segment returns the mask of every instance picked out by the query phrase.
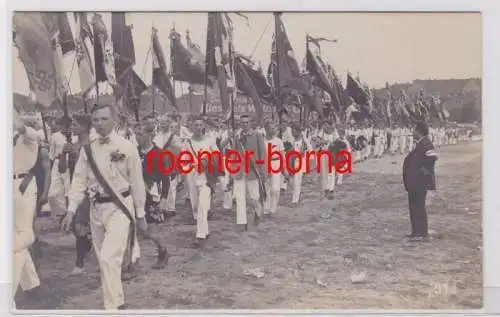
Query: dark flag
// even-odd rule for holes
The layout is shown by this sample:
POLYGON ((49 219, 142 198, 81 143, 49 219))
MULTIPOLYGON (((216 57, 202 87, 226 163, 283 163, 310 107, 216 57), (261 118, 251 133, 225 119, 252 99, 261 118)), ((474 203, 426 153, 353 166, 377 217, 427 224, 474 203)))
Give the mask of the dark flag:
MULTIPOLYGON (((191 43, 190 38, 186 36, 188 43, 186 48, 182 43, 180 34, 173 29, 170 36, 171 41, 170 44, 171 51, 172 69, 173 80, 187 82, 192 84, 205 85, 205 57, 203 54, 195 44, 191 43)), ((212 81, 209 77, 206 83, 209 86, 214 86, 212 81)))
POLYGON ((368 94, 359 82, 358 80, 354 79, 350 73, 348 73, 347 76, 347 81, 346 88, 348 92, 350 97, 359 105, 366 106, 364 105, 369 105, 370 101, 370 98, 368 94))
POLYGON ((58 13, 57 18, 59 29, 59 43, 61 46, 63 56, 72 51, 75 51, 75 44, 72 33, 66 13, 58 13))
POLYGON ((125 12, 112 12, 111 27, 111 37, 113 45, 113 50, 115 58, 115 70, 117 81, 121 88, 116 97, 119 99, 127 86, 132 75, 132 68, 135 63, 135 49, 132 36, 132 26, 126 25, 125 12))
POLYGON ((337 90, 333 86, 328 74, 328 70, 325 64, 320 57, 314 54, 308 47, 306 54, 306 68, 309 73, 315 79, 313 84, 317 86, 325 91, 330 95, 331 99, 332 105, 337 111, 341 111, 341 107, 339 95, 337 90))
POLYGON ((129 81, 127 85, 126 94, 126 104, 130 111, 136 114, 136 117, 138 117, 139 108, 141 95, 147 88, 146 84, 143 81, 137 74, 135 71, 131 70, 130 72, 129 81))
POLYGON ((256 118, 258 123, 261 124, 263 123, 263 109, 260 95, 257 90, 253 81, 248 72, 253 69, 249 66, 245 65, 241 57, 236 58, 235 69, 235 76, 238 89, 244 94, 248 96, 252 99, 255 108, 256 118))
POLYGON ((311 36, 307 35, 307 41, 312 43, 316 45, 318 48, 318 49, 322 48, 320 46, 320 42, 326 41, 327 42, 335 43, 338 41, 335 39, 328 39, 323 37, 315 38, 311 36))
MULTIPOLYGON (((254 63, 248 58, 240 55, 236 58, 238 62, 241 62, 241 64, 256 90, 258 94, 261 101, 269 104, 273 102, 272 90, 267 81, 261 69, 254 69, 254 63)), ((238 73, 239 72, 235 72, 236 82, 238 84, 240 80, 238 73)), ((240 87, 237 88, 241 89, 240 87)))
POLYGON ((177 105, 175 96, 170 80, 168 76, 166 63, 162 48, 158 38, 158 30, 153 27, 152 34, 152 47, 153 69, 153 84, 157 87, 165 94, 172 105, 177 109, 177 105))
POLYGON ((281 18, 281 13, 276 13, 275 18, 277 21, 278 28, 273 38, 271 57, 271 63, 268 70, 268 73, 275 88, 275 83, 279 82, 281 88, 286 88, 303 90, 302 83, 298 79, 300 76, 300 71, 299 66, 295 58, 293 49, 287 35, 285 27, 281 18), (279 67, 279 75, 277 72, 279 67))
POLYGON ((223 110, 230 114, 231 104, 230 94, 235 92, 234 71, 234 49, 232 43, 232 25, 231 21, 226 13, 208 13, 207 38, 206 69, 206 73, 217 78, 220 94, 220 99, 223 110))

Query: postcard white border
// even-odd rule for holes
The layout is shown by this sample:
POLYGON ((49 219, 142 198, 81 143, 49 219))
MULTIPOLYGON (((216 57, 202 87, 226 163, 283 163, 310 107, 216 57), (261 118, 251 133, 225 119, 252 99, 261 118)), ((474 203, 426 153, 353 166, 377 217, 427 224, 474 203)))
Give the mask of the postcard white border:
MULTIPOLYGON (((271 1, 267 0, 184 0, 180 1, 150 0, 119 0, 113 1, 91 0, 82 1, 52 0, 39 1, 21 0, 8 0, 7 6, 3 5, 4 16, 1 35, 4 44, 0 53, 4 56, 5 70, 2 79, 4 89, 0 90, 6 108, 5 115, 0 117, 0 148, 5 149, 6 157, 0 156, 1 175, 6 175, 6 181, 0 191, 0 200, 4 207, 0 213, 0 231, 4 237, 0 242, 0 247, 2 264, 0 268, 0 289, 1 293, 0 302, 1 311, 10 311, 10 284, 12 268, 11 254, 12 238, 12 184, 10 177, 12 166, 11 129, 12 79, 11 46, 11 19, 13 10, 21 10, 70 11, 75 10, 88 11, 154 11, 193 11, 208 11, 223 8, 228 11, 429 11, 478 11, 482 12, 483 30, 483 74, 482 79, 483 97, 483 220, 484 246, 483 250, 484 306, 482 310, 317 310, 302 310, 298 311, 286 310, 227 310, 223 311, 205 310, 177 311, 155 311, 154 315, 212 316, 244 314, 261 315, 303 315, 326 316, 334 314, 347 315, 366 315, 367 313, 387 315, 398 314, 404 315, 415 314, 425 315, 444 314, 470 315, 476 313, 500 313, 500 146, 500 1, 490 0, 413 0, 409 1, 393 0, 346 0, 342 1, 310 0, 306 1, 294 0, 271 1)), ((89 315, 104 314, 104 311, 16 311, 16 314, 33 314, 50 316, 67 314, 74 315, 89 315)), ((151 314, 153 311, 120 311, 120 314, 135 315, 151 314)))

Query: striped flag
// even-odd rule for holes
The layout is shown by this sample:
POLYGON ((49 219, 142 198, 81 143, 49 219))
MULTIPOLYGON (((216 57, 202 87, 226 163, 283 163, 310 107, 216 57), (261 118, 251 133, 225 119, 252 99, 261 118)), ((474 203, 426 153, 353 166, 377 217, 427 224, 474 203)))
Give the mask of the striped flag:
POLYGON ((39 104, 45 107, 50 107, 57 101, 59 96, 57 84, 57 74, 53 41, 57 34, 56 21, 53 21, 53 17, 51 13, 35 12, 15 12, 13 24, 15 35, 15 43, 19 51, 19 57, 25 68, 30 85, 30 89, 35 94, 39 104))
POLYGON ((115 90, 117 87, 117 83, 116 79, 113 46, 101 14, 95 13, 92 21, 94 36, 94 56, 95 62, 96 80, 99 82, 103 82, 107 81, 115 90))
POLYGON ((76 15, 76 32, 75 36, 76 52, 76 56, 80 81, 80 89, 85 97, 94 86, 95 84, 95 78, 94 69, 89 49, 89 45, 92 46, 92 36, 90 27, 87 18, 87 13, 83 12, 78 12, 76 15))

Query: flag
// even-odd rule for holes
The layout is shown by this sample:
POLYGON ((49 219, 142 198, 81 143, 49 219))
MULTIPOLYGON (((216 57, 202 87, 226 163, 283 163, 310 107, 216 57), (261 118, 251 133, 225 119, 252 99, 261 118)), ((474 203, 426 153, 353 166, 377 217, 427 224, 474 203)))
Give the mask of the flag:
POLYGON ((126 86, 126 104, 130 111, 134 113, 138 114, 139 107, 142 93, 147 89, 147 86, 134 70, 130 71, 129 81, 126 86))
POLYGON ((177 109, 177 105, 175 95, 168 75, 166 63, 164 55, 163 50, 159 41, 158 36, 158 31, 155 27, 152 30, 152 48, 153 70, 153 84, 157 87, 165 94, 167 98, 173 106, 177 109))
POLYGON ((307 35, 307 41, 312 43, 314 44, 319 48, 320 48, 320 44, 319 43, 324 41, 329 42, 336 43, 337 41, 337 39, 328 39, 323 37, 315 38, 311 36, 307 35))
POLYGON ((96 80, 99 82, 103 82, 107 81, 115 90, 117 87, 114 59, 113 47, 103 20, 101 14, 95 12, 92 20, 94 37, 94 52, 95 66, 96 80))
MULTIPOLYGON (((186 36, 187 42, 187 48, 182 44, 180 34, 173 29, 170 36, 171 42, 170 42, 172 66, 172 70, 171 70, 174 80, 186 82, 192 84, 205 85, 205 57, 196 44, 192 43, 188 35, 186 36)), ((209 86, 213 86, 213 81, 208 77, 206 83, 209 86)))
POLYGON ((350 73, 348 73, 347 78, 347 83, 346 88, 349 94, 358 105, 368 105, 370 102, 370 98, 368 94, 359 82, 358 80, 354 79, 350 73))
POLYGON ((233 108, 231 104, 232 101, 231 94, 236 93, 234 77, 234 49, 232 43, 232 25, 231 21, 226 13, 208 13, 206 67, 206 73, 217 78, 220 94, 220 99, 223 110, 228 114, 227 117, 231 116, 231 109, 233 108))
POLYGON ((314 54, 308 47, 306 51, 306 68, 309 73, 314 77, 314 84, 325 91, 330 95, 332 105, 337 111, 341 111, 341 105, 339 96, 337 90, 333 88, 333 83, 330 79, 328 74, 328 70, 326 64, 322 61, 321 57, 314 54))
POLYGON ((56 67, 54 57, 53 40, 57 35, 56 21, 49 21, 53 18, 50 13, 38 12, 15 12, 13 24, 16 36, 15 43, 19 51, 19 57, 25 68, 30 85, 30 88, 36 96, 38 103, 45 107, 49 107, 58 100, 56 67))
POLYGON ((89 23, 88 25, 87 14, 84 12, 76 13, 76 32, 75 36, 76 52, 76 57, 80 81, 80 87, 84 96, 94 87, 95 81, 94 70, 88 46, 92 44, 92 38, 89 23))
MULTIPOLYGON (((258 94, 261 101, 269 104, 273 102, 274 98, 271 87, 269 85, 263 73, 261 68, 254 69, 254 64, 249 58, 242 55, 238 55, 237 60, 241 64, 256 90, 258 94)), ((235 71, 237 86, 240 80, 239 73, 235 71)), ((237 88, 241 89, 240 87, 237 88)))
POLYGON ((114 58, 115 74, 118 83, 121 88, 117 92, 117 100, 123 94, 132 74, 132 68, 135 64, 135 49, 132 34, 132 26, 126 24, 125 12, 112 12, 111 27, 111 37, 113 45, 114 58))
POLYGON ((261 124, 263 123, 263 107, 261 102, 261 98, 257 90, 253 81, 248 72, 252 69, 247 65, 245 65, 241 58, 236 58, 235 69, 235 73, 236 81, 238 89, 242 91, 245 95, 250 96, 253 102, 255 109, 256 118, 258 123, 261 124))
POLYGON ((301 81, 296 79, 300 77, 300 71, 298 63, 294 55, 293 49, 287 35, 285 27, 281 19, 281 13, 275 13, 276 25, 277 29, 273 37, 271 57, 271 62, 268 73, 271 78, 274 87, 276 88, 276 85, 279 81, 280 88, 286 88, 302 90, 301 81))
POLYGON ((74 51, 76 48, 72 33, 66 13, 56 13, 58 22, 59 32, 58 40, 61 46, 62 54, 65 55, 70 52, 74 51))
POLYGON ((61 21, 59 18, 62 13, 55 13, 52 20, 57 24, 53 27, 57 28, 57 36, 53 37, 52 41, 52 45, 54 57, 54 63, 56 72, 57 94, 59 100, 62 100, 63 95, 67 95, 70 89, 68 80, 65 74, 64 64, 63 57, 63 51, 61 43, 59 41, 61 37, 60 33, 59 22, 61 21))

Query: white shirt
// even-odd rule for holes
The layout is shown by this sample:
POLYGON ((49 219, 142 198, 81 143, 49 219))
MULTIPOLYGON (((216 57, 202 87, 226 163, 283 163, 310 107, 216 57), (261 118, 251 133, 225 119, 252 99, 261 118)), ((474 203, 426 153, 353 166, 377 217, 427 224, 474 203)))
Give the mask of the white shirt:
POLYGON ((292 130, 290 126, 287 126, 283 132, 282 130, 282 140, 283 142, 287 142, 287 141, 291 143, 294 142, 294 138, 292 134, 292 130))
POLYGON ((322 131, 319 135, 324 142, 325 143, 327 144, 323 145, 322 149, 327 149, 329 145, 339 138, 339 135, 337 129, 333 129, 335 130, 331 133, 328 133, 323 130, 322 131))
MULTIPOLYGON (((59 131, 52 135, 50 146, 50 152, 49 154, 51 159, 53 160, 62 154, 64 145, 66 144, 66 136, 64 135, 59 131)), ((74 135, 72 135, 72 143, 74 144, 79 141, 78 140, 78 136, 74 135)))
MULTIPOLYGON (((158 148, 162 149, 166 144, 172 134, 171 131, 169 131, 162 133, 158 133, 153 139, 152 143, 158 147, 158 148)), ((183 144, 179 136, 175 135, 174 136, 170 144, 170 146, 182 147, 184 145, 183 144)))
POLYGON ((181 124, 180 130, 180 134, 181 138, 188 139, 192 138, 193 133, 186 127, 182 125, 181 124))
MULTIPOLYGON (((130 189, 134 205, 137 219, 145 216, 144 208, 146 199, 146 191, 142 171, 142 165, 137 148, 131 143, 113 131, 109 136, 109 144, 101 144, 99 138, 93 140, 90 144, 94 158, 102 174, 110 183, 114 190, 120 193, 130 189), (117 151, 125 155, 124 161, 116 162, 111 162, 111 153, 117 151)), ((68 211, 75 212, 77 207, 83 199, 87 188, 92 193, 97 192, 103 196, 107 196, 95 177, 90 168, 84 148, 81 148, 80 155, 75 167, 71 189, 68 196, 69 200, 69 204, 68 211)))
POLYGON ((312 148, 311 144, 307 140, 302 137, 298 138, 300 139, 294 139, 292 142, 293 149, 299 152, 302 152, 307 151, 312 149, 312 148))
POLYGON ((117 134, 130 142, 136 147, 138 146, 138 143, 135 134, 130 128, 125 128, 127 129, 121 129, 117 130, 117 134), (128 137, 127 135, 128 133, 128 137))
MULTIPOLYGON (((36 162, 38 157, 39 141, 38 139, 39 135, 36 130, 30 127, 25 126, 25 133, 21 135, 17 138, 16 146, 13 149, 13 173, 15 174, 28 173, 30 169, 34 166, 36 162)), ((20 133, 15 131, 14 136, 20 133)))
MULTIPOLYGON (((266 152, 267 152, 268 146, 268 144, 270 144, 273 151, 282 152, 284 151, 284 146, 283 141, 278 137, 276 136, 270 139, 265 139, 266 148, 266 152)), ((266 157, 269 157, 270 153, 269 154, 268 152, 266 157)))
MULTIPOLYGON (((210 137, 206 137, 201 140, 197 141, 191 139, 185 142, 184 149, 192 154, 194 161, 193 168, 189 174, 193 177, 196 185, 199 186, 206 184, 207 180, 205 174, 200 172, 197 159, 199 151, 207 151, 211 153, 219 150, 215 142, 215 139, 210 137)), ((214 169, 219 169, 219 166, 213 166, 214 169)), ((187 156, 183 156, 182 159, 187 159, 187 156)), ((184 170, 188 170, 187 166, 182 169, 184 170)), ((202 157, 206 157, 205 155, 202 157)))

